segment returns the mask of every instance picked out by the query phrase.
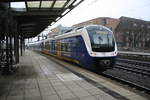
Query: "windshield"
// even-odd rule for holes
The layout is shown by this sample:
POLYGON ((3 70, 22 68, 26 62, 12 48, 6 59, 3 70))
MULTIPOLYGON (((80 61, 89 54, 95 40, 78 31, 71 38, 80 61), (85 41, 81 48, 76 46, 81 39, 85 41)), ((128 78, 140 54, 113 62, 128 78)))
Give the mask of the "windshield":
POLYGON ((109 32, 99 31, 94 31, 90 33, 93 33, 92 38, 92 39, 95 45, 96 44, 103 45, 107 45, 112 46, 113 44, 113 39, 112 34, 107 33, 109 32))
POLYGON ((94 26, 90 27, 87 27, 87 30, 90 38, 91 44, 93 51, 95 51, 96 48, 97 49, 102 49, 100 50, 96 50, 97 51, 113 51, 114 49, 114 41, 112 32, 106 29, 100 27, 94 26))

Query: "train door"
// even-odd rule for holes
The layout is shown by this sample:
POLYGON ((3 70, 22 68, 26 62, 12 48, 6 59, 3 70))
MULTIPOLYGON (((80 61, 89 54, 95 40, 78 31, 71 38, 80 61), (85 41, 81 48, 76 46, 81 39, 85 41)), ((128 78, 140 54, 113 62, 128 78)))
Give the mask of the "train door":
POLYGON ((77 37, 76 48, 76 56, 79 61, 82 62, 83 58, 82 53, 83 55, 83 45, 82 38, 81 37, 77 37))
POLYGON ((77 45, 78 47, 77 41, 77 37, 76 37, 72 39, 71 44, 71 57, 75 58, 77 61, 77 45))
POLYGON ((61 40, 57 40, 56 44, 57 43, 56 51, 57 53, 57 56, 61 56, 61 40))
POLYGON ((82 37, 78 37, 77 48, 77 56, 79 60, 82 65, 86 65, 88 63, 87 60, 88 58, 86 56, 86 51, 85 53, 86 49, 86 48, 82 37))

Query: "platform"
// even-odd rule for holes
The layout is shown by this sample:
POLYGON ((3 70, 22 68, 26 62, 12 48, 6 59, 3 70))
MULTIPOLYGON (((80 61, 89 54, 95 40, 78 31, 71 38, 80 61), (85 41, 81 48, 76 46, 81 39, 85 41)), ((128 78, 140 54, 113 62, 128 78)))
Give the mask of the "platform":
POLYGON ((10 76, 0 76, 0 100, 148 100, 148 97, 144 97, 134 92, 124 88, 123 87, 108 80, 94 73, 79 67, 75 67, 75 65, 72 65, 63 61, 58 60, 52 57, 46 57, 42 55, 32 51, 26 51, 24 56, 22 57, 21 58, 20 63, 16 66, 18 66, 15 73, 10 76))
POLYGON ((133 55, 146 56, 150 56, 150 53, 146 52, 148 53, 144 52, 139 52, 127 51, 118 51, 119 54, 123 54, 127 55, 125 54, 133 55))

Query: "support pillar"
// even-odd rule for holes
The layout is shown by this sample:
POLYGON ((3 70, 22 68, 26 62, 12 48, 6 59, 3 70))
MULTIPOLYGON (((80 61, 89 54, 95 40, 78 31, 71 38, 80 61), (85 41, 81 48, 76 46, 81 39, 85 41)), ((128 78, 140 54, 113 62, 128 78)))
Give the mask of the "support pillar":
POLYGON ((15 23, 15 27, 14 36, 14 50, 15 60, 15 64, 19 63, 19 37, 18 30, 17 23, 15 23))
POLYGON ((5 38, 4 38, 6 43, 6 47, 2 50, 4 51, 3 55, 4 53, 3 58, 3 67, 4 65, 2 74, 7 75, 12 73, 12 56, 11 58, 12 54, 11 56, 12 52, 11 39, 12 38, 11 35, 11 28, 10 30, 11 26, 11 20, 12 22, 10 10, 10 5, 9 3, 8 9, 6 11, 5 24, 4 22, 5 26, 5 38))
POLYGON ((23 54, 23 38, 21 33, 20 40, 20 53, 22 57, 23 54))

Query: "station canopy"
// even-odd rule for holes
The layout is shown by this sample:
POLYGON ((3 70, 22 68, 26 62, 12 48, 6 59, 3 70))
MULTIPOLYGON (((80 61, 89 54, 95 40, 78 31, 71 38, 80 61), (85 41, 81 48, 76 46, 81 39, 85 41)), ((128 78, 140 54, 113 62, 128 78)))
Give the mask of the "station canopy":
POLYGON ((10 4, 10 9, 12 14, 14 18, 17 22, 19 27, 20 32, 23 34, 24 38, 28 38, 33 37, 37 35, 43 31, 47 26, 51 25, 57 21, 62 17, 65 15, 78 5, 85 0, 1 0, 0 2, 9 2, 10 4))

